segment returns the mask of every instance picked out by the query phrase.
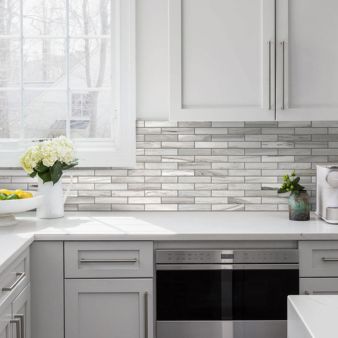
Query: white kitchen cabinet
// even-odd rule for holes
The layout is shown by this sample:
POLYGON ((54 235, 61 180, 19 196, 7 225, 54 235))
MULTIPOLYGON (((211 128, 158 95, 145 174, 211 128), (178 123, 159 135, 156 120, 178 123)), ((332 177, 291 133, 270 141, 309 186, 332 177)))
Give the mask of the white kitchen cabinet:
POLYGON ((65 338, 153 338, 153 283, 152 279, 67 279, 65 282, 65 338))
POLYGON ((338 8, 338 1, 334 0, 277 0, 277 46, 277 59, 276 108, 278 120, 338 120, 338 97, 336 88, 338 87, 338 22, 337 18, 338 8))
POLYGON ((275 53, 275 0, 169 0, 169 10, 170 30, 169 34, 170 54, 170 120, 225 120, 229 121, 252 120, 275 120, 274 102, 275 84, 275 53))
POLYGON ((64 266, 63 241, 37 241, 32 244, 30 249, 31 261, 31 273, 32 333, 32 338, 64 338, 64 266))
POLYGON ((31 338, 31 319, 30 296, 30 284, 28 284, 22 292, 15 299, 12 304, 12 318, 19 321, 19 325, 15 325, 13 329, 13 337, 18 338, 31 338), (20 329, 20 333, 16 332, 20 329))

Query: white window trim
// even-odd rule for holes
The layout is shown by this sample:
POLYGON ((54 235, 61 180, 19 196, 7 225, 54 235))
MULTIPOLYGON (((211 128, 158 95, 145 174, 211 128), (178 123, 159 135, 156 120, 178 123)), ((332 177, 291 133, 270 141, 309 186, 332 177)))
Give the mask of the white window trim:
MULTIPOLYGON (((115 143, 102 140, 73 140, 76 151, 76 156, 79 160, 79 167, 122 167, 131 168, 136 166, 136 83, 135 66, 136 62, 135 51, 136 44, 135 39, 136 30, 135 25, 135 0, 114 0, 117 7, 116 30, 116 39, 115 43, 117 48, 115 76, 116 82, 114 86, 116 101, 115 112, 117 117, 114 122, 116 125, 115 130, 117 134, 115 143)), ((25 140, 5 139, 0 141, 0 167, 16 167, 20 166, 19 160, 22 155, 29 146, 33 144, 33 140, 25 140)))

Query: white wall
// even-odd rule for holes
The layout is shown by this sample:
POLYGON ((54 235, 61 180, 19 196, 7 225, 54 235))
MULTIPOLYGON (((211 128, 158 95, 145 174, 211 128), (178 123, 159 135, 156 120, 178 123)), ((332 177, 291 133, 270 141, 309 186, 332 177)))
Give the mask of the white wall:
POLYGON ((168 0, 136 0, 137 4, 136 11, 136 18, 137 22, 136 27, 137 31, 136 35, 137 43, 137 118, 140 119, 167 120, 169 115, 169 64, 168 55, 169 51, 168 44, 168 0))

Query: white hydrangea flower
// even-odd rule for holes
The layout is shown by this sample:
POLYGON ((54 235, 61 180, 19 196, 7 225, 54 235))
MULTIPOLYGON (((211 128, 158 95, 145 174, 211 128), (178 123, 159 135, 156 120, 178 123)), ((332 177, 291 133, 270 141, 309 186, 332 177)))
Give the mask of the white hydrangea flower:
POLYGON ((74 148, 72 143, 69 139, 64 136, 61 136, 54 139, 44 141, 33 146, 29 148, 20 160, 22 166, 25 171, 29 174, 31 174, 40 161, 47 167, 52 167, 57 160, 68 165, 75 160, 74 153, 74 148))

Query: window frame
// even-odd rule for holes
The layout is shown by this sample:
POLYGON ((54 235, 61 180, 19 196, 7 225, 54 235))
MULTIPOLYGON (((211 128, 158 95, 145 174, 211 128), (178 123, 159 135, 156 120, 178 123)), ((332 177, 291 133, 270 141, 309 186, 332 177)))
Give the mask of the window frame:
MULTIPOLYGON (((113 64, 115 77, 113 82, 114 100, 114 105, 112 109, 114 128, 114 140, 109 141, 102 139, 73 139, 73 141, 80 167, 122 167, 131 168, 136 166, 136 83, 135 66, 136 62, 135 49, 136 45, 135 38, 136 32, 135 23, 136 25, 135 12, 136 0, 112 0, 112 6, 115 6, 115 40, 113 40, 116 52, 114 56, 116 62, 113 64)), ((36 140, 24 139, 0 139, 0 167, 18 167, 20 158, 27 148, 36 142, 36 140)), ((69 90, 68 95, 73 91, 69 90)))

